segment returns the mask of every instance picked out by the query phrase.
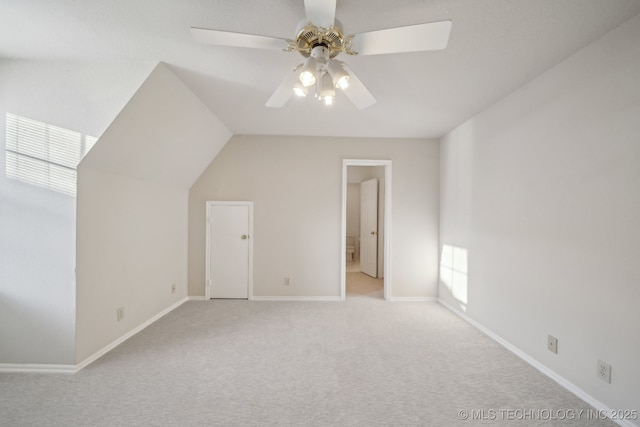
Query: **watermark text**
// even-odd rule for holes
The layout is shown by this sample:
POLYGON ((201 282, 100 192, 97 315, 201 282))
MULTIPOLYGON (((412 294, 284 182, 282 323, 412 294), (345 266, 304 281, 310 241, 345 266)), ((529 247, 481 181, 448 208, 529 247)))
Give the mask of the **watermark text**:
POLYGON ((584 420, 603 420, 607 419, 616 420, 638 420, 638 410, 608 410, 586 409, 541 409, 519 408, 502 408, 500 409, 460 409, 458 413, 458 418, 463 420, 478 421, 527 421, 584 420))

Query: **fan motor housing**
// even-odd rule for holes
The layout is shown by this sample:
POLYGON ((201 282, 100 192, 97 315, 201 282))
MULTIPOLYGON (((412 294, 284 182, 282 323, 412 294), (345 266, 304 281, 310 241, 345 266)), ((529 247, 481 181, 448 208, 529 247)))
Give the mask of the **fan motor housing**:
POLYGON ((314 47, 319 46, 325 46, 329 51, 329 57, 333 58, 345 50, 347 38, 343 35, 341 24, 336 19, 335 24, 327 28, 320 27, 306 21, 302 21, 299 25, 297 30, 297 34, 295 42, 295 48, 303 57, 309 57, 314 47))

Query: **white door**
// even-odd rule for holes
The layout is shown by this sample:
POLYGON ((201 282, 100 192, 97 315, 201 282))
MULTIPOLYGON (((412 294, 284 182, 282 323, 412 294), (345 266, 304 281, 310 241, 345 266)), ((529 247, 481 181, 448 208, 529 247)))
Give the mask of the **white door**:
POLYGON ((378 217, 378 179, 371 179, 361 183, 361 223, 360 227, 361 231, 360 240, 360 271, 372 277, 377 277, 378 217))
POLYGON ((210 298, 228 298, 247 299, 249 294, 250 262, 250 205, 215 204, 214 202, 208 205, 208 217, 209 229, 208 272, 209 276, 207 282, 209 289, 208 294, 210 298))

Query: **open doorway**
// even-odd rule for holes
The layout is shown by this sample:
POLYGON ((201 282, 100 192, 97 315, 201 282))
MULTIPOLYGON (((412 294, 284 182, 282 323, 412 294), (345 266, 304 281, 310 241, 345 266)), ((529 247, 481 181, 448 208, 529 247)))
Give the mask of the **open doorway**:
POLYGON ((362 296, 389 299, 391 282, 390 262, 391 210, 391 160, 343 160, 342 219, 342 300, 349 296, 362 296))

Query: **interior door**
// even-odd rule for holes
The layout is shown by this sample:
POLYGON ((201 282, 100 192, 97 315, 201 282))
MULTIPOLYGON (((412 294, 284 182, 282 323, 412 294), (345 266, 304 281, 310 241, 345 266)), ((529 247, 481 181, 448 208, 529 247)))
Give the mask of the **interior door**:
POLYGON ((378 219, 378 182, 377 178, 361 182, 361 201, 360 212, 361 216, 360 233, 360 271, 372 277, 377 277, 378 219))
POLYGON ((229 298, 244 299, 248 298, 249 280, 249 247, 250 211, 248 205, 219 205, 211 204, 209 208, 209 275, 208 282, 210 298, 229 298))

